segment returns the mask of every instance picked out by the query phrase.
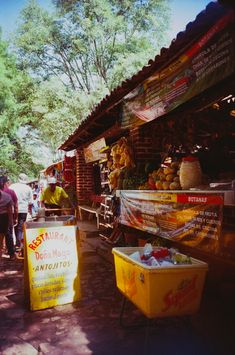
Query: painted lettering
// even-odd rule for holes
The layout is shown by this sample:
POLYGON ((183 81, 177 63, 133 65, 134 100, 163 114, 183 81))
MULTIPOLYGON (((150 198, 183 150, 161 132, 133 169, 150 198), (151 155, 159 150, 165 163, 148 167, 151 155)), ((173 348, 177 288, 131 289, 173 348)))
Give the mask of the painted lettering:
POLYGON ((172 307, 174 307, 180 309, 182 308, 196 297, 197 295, 196 285, 197 275, 196 275, 190 280, 183 280, 176 291, 170 290, 165 296, 163 300, 164 300, 165 306, 162 311, 165 312, 172 307))
POLYGON ((203 197, 189 196, 188 199, 189 202, 204 203, 208 202, 207 201, 207 197, 203 197))
POLYGON ((54 263, 46 264, 48 263, 44 264, 38 265, 37 266, 34 271, 36 271, 34 272, 38 271, 53 270, 54 269, 70 267, 73 264, 69 261, 63 261, 54 263))
POLYGON ((39 246, 42 242, 41 236, 40 235, 36 237, 37 242, 38 240, 38 245, 36 246, 39 246))
POLYGON ((29 244, 28 246, 30 249, 35 250, 36 248, 37 247, 32 244, 29 244))
POLYGON ((35 250, 44 242, 48 240, 63 240, 66 244, 70 244, 73 240, 74 239, 70 238, 62 233, 55 231, 57 232, 53 232, 47 232, 39 234, 39 235, 28 244, 28 247, 33 250, 35 250))

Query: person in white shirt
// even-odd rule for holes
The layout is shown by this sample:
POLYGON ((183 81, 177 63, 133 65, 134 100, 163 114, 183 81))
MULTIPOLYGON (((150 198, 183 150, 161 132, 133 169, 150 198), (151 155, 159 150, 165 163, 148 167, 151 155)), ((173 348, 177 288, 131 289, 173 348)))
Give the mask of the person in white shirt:
POLYGON ((23 226, 27 218, 28 213, 32 214, 32 210, 33 196, 32 190, 27 184, 28 180, 28 176, 26 174, 22 173, 20 174, 19 175, 18 182, 11 185, 10 188, 15 191, 16 194, 18 199, 18 222, 15 228, 16 244, 16 248, 22 249, 23 233, 23 226))
POLYGON ((38 213, 38 210, 40 206, 40 203, 38 199, 38 195, 37 192, 33 192, 33 197, 32 212, 32 217, 36 217, 38 213))

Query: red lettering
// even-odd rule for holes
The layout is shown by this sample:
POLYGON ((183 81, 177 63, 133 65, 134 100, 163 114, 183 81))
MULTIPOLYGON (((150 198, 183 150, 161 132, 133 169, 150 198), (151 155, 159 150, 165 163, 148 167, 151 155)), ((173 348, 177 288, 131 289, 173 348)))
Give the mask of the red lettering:
POLYGON ((197 276, 196 274, 193 278, 185 283, 185 286, 179 288, 179 289, 174 292, 171 290, 167 293, 163 299, 165 306, 162 311, 165 312, 172 306, 176 307, 181 308, 185 306, 190 301, 195 298, 195 295, 197 295, 196 286, 196 282, 197 276))
POLYGON ((37 236, 36 239, 38 241, 37 246, 39 246, 42 242, 41 238, 39 237, 41 236, 37 236))
POLYGON ((179 305, 179 308, 183 308, 184 307, 188 304, 189 304, 198 297, 198 292, 195 288, 195 290, 191 290, 193 291, 187 296, 189 297, 185 297, 179 305))
POLYGON ((44 236, 43 234, 39 234, 41 235, 37 236, 35 240, 32 240, 31 244, 28 245, 30 249, 31 248, 33 250, 35 250, 42 242, 43 240, 44 242, 44 236))
POLYGON ((172 290, 168 292, 164 298, 164 302, 166 305, 166 306, 162 311, 164 312, 168 310, 174 303, 173 296, 173 292, 172 290))
POLYGON ((40 234, 40 236, 43 242, 44 240, 44 234, 42 234, 44 233, 40 234))
POLYGON ((33 250, 37 249, 36 248, 33 244, 30 244, 27 246, 33 250))
POLYGON ((33 240, 32 243, 37 247, 41 244, 39 243, 35 240, 33 240))

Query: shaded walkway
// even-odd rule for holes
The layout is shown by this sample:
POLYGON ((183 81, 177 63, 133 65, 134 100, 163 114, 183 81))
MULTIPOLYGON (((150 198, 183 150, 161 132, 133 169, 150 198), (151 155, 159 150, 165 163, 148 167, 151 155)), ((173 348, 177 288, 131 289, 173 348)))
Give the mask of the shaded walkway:
MULTIPOLYGON (((22 261, 16 261, 2 260, 0 266, 0 353, 4 355, 27 354, 75 355, 92 354, 102 355, 109 354, 134 354, 139 355, 146 354, 187 354, 214 355, 235 353, 234 336, 234 303, 232 290, 228 289, 213 291, 208 288, 204 294, 203 300, 200 312, 192 318, 191 327, 181 319, 167 319, 155 321, 151 327, 123 328, 119 326, 119 316, 122 298, 115 284, 115 278, 113 266, 94 252, 92 246, 83 241, 82 246, 83 256, 81 266, 81 276, 82 300, 73 305, 58 306, 54 308, 35 312, 27 311, 24 307, 23 284, 23 268, 22 261)), ((124 319, 125 324, 135 325, 147 319, 129 302, 124 319)), ((95 235, 92 242, 95 246, 95 235)))

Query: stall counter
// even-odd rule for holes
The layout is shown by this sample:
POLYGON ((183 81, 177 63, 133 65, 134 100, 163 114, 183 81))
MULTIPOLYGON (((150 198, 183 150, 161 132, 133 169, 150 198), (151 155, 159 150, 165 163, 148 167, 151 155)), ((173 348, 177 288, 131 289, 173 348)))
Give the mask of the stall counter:
POLYGON ((235 191, 191 190, 164 191, 162 190, 118 190, 116 194, 120 199, 120 223, 127 226, 179 243, 210 254, 216 256, 228 259, 234 262, 235 256, 235 191))

